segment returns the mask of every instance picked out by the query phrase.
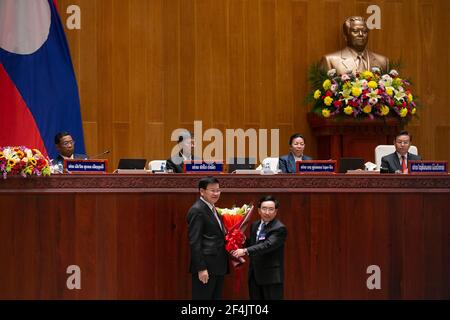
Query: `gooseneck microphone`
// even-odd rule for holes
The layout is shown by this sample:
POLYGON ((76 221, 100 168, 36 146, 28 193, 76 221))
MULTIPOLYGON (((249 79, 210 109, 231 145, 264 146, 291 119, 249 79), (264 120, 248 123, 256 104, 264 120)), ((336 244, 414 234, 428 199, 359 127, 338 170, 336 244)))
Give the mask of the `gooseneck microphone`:
POLYGON ((89 159, 95 159, 99 157, 100 156, 104 156, 102 155, 109 154, 110 152, 110 150, 107 150, 103 152, 94 156, 89 157, 89 159))

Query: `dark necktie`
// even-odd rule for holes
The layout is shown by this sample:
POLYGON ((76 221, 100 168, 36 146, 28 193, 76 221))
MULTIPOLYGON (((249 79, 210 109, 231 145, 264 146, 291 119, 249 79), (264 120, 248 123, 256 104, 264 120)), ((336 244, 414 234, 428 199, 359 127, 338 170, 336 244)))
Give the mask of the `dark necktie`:
POLYGON ((256 241, 259 241, 260 236, 265 236, 265 231, 266 223, 262 222, 260 225, 259 230, 258 228, 257 234, 256 241))

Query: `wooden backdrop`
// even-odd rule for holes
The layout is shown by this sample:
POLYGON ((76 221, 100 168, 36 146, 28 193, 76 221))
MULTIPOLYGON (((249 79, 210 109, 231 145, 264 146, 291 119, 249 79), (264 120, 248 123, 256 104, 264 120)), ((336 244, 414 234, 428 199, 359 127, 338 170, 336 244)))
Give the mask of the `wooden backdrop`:
POLYGON ((425 107, 419 111, 420 118, 408 126, 423 157, 429 159, 450 160, 449 66, 448 62, 450 6, 447 0, 407 0, 377 1, 341 0, 60 0, 59 5, 63 21, 67 19, 66 8, 72 3, 81 7, 81 30, 66 30, 80 89, 83 122, 87 152, 92 155, 110 149, 109 159, 115 168, 120 157, 144 157, 148 159, 166 159, 174 145, 170 140, 170 133, 177 128, 193 129, 193 120, 203 120, 203 130, 210 128, 280 128, 280 153, 286 153, 288 136, 294 132, 303 132, 307 140, 307 153, 316 156, 316 142, 305 118, 309 108, 302 102, 308 90, 307 75, 308 66, 323 55, 344 46, 341 29, 344 19, 351 15, 368 16, 365 9, 374 3, 381 7, 381 29, 370 31, 369 48, 394 60, 401 59, 404 65, 401 73, 413 79, 416 93, 425 107))

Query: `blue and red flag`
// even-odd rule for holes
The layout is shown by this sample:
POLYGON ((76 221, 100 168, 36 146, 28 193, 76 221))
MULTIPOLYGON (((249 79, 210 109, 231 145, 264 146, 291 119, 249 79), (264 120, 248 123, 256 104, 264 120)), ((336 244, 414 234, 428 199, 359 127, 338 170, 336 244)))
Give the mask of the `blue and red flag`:
POLYGON ((62 24, 53 0, 0 0, 0 146, 11 146, 22 145, 32 148, 37 148, 52 158, 58 155, 53 141, 55 134, 61 131, 69 131, 76 142, 76 153, 85 153, 84 140, 77 83, 67 42, 62 24))

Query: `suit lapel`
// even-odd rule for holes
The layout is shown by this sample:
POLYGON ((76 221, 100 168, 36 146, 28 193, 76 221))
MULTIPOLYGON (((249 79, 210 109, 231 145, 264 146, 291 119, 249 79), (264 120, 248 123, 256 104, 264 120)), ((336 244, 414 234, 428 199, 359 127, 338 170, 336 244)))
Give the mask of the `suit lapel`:
POLYGON ((348 48, 346 48, 342 51, 341 56, 342 60, 341 62, 344 67, 348 70, 352 70, 356 69, 356 65, 351 52, 350 52, 348 48))
MULTIPOLYGON (((207 212, 207 215, 219 229, 222 233, 223 232, 220 225, 215 216, 215 214, 203 200, 199 199, 199 200, 201 203, 205 212, 207 212)), ((220 220, 220 216, 218 214, 218 216, 220 220)), ((221 219, 222 224, 223 226, 223 223, 221 219)))
POLYGON ((289 171, 291 173, 295 173, 296 171, 296 162, 294 157, 292 153, 289 153, 288 157, 288 161, 289 171))

